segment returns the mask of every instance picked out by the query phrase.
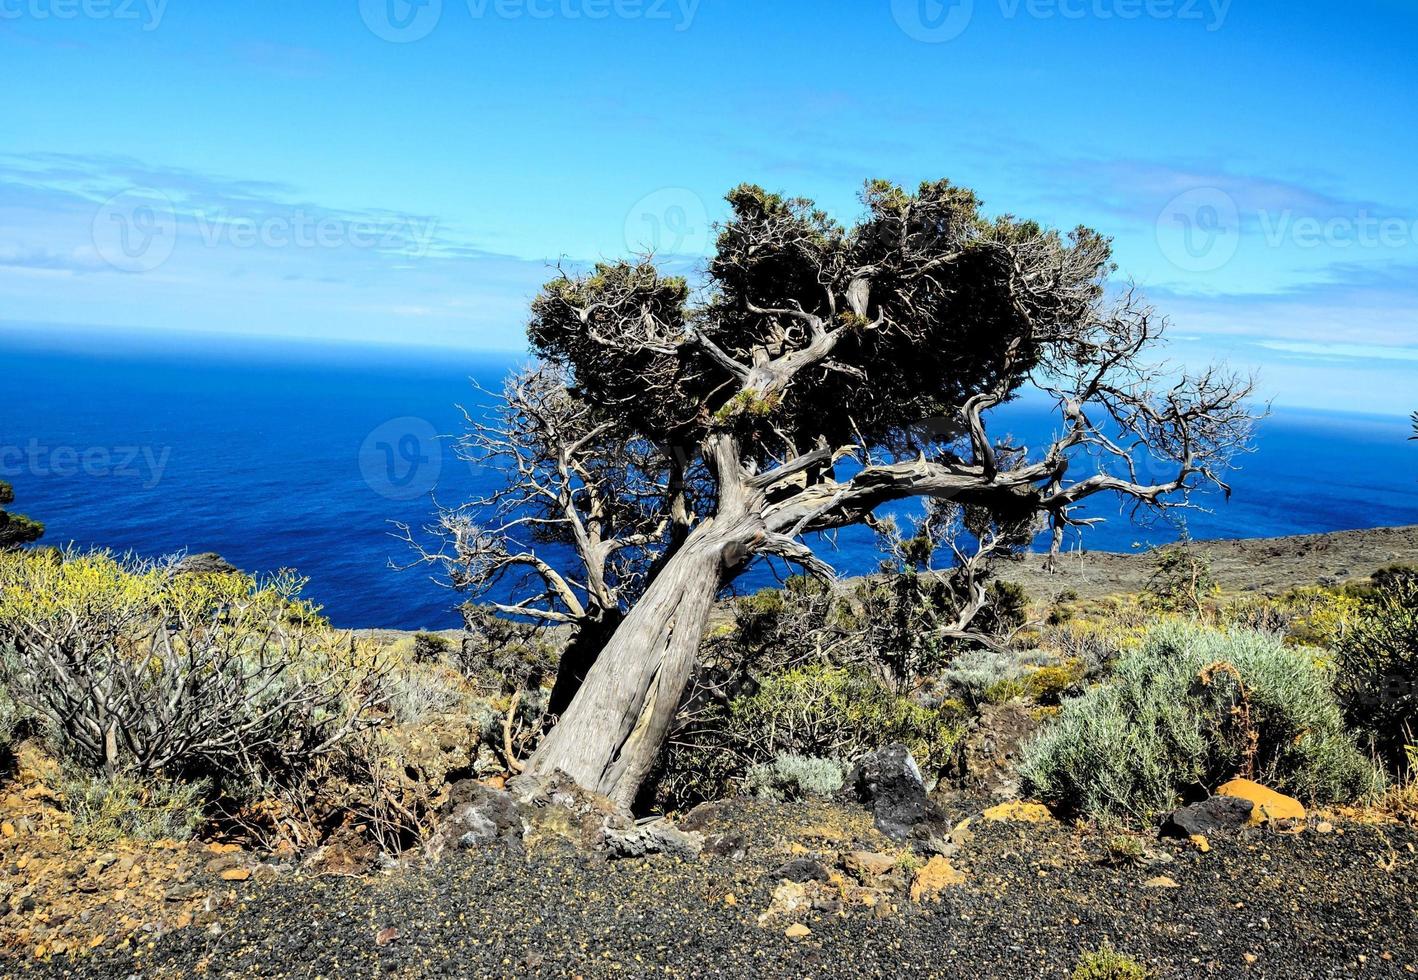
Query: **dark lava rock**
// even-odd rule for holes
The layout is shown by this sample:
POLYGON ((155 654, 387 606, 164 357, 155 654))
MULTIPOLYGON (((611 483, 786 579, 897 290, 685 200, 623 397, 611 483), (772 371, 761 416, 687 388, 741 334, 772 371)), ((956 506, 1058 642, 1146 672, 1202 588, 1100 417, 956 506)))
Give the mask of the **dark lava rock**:
MULTIPOLYGON (((749 849, 748 841, 744 834, 737 832, 726 832, 713 834, 706 838, 703 853, 712 856, 728 858, 735 861, 743 860, 747 856, 749 849)), ((680 823, 681 829, 693 829, 686 827, 687 821, 680 823)))
POLYGON ((846 792, 871 809, 877 829, 893 839, 903 840, 912 835, 913 828, 923 824, 941 825, 945 834, 949 829, 939 808, 930 802, 918 765, 905 745, 896 743, 879 749, 863 757, 856 762, 846 780, 846 792))
POLYGON ((1019 796, 1020 789, 1015 767, 1020 746, 1040 725, 1029 706, 1012 700, 1004 704, 984 706, 958 751, 950 781, 957 788, 975 795, 983 794, 998 799, 1013 799, 1019 796))
POLYGON ((820 862, 810 858, 798 858, 789 861, 772 871, 770 876, 776 879, 781 879, 799 883, 814 881, 826 882, 829 878, 829 870, 820 862))
POLYGON ((173 574, 230 574, 240 571, 218 554, 209 552, 183 557, 173 568, 173 574))
POLYGON ((439 824, 438 837, 444 843, 452 841, 462 848, 474 848, 493 843, 520 840, 523 832, 523 822, 515 799, 507 792, 491 788, 474 780, 462 780, 453 784, 439 824))
POLYGON ((1161 831, 1163 835, 1186 838, 1195 835, 1206 835, 1234 831, 1246 825, 1252 813, 1253 805, 1250 801, 1228 796, 1213 796, 1204 801, 1176 809, 1167 815, 1162 822, 1161 831))
POLYGON ((718 818, 726 811, 726 804, 722 801, 708 801, 695 805, 678 823, 680 829, 688 831, 698 831, 703 830, 718 818))

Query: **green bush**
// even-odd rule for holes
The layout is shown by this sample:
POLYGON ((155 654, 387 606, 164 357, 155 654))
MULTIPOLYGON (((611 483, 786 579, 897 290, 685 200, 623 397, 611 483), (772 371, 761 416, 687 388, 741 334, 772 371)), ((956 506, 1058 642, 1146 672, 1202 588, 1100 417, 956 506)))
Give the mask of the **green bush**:
POLYGON ((1072 975, 1073 980, 1147 980, 1151 975, 1149 970, 1132 958, 1116 951, 1109 945, 1105 943, 1099 950, 1083 952, 1072 975))
POLYGON ((23 515, 6 511, 5 506, 14 502, 13 486, 5 481, 0 481, 0 550, 12 550, 38 540, 43 536, 45 529, 44 525, 23 515))
POLYGON ((1159 611, 1200 613, 1205 600, 1220 592, 1212 571, 1210 558, 1197 550, 1188 542, 1184 541, 1177 544, 1155 549, 1152 554, 1152 571, 1143 594, 1145 604, 1159 611))
POLYGON ((780 753, 819 757, 850 759, 888 743, 901 742, 909 746, 923 772, 940 771, 962 733, 965 712, 960 702, 948 701, 932 706, 893 692, 865 670, 810 664, 764 678, 756 692, 731 704, 730 729, 736 740, 752 747, 760 758, 768 759, 780 753))
POLYGON ((772 761, 752 766, 745 780, 745 788, 748 793, 761 799, 780 800, 798 799, 811 796, 828 796, 840 790, 844 784, 846 767, 840 760, 809 757, 780 752, 772 761))
POLYGON ((1362 733, 1395 772, 1405 764, 1405 746, 1418 742, 1418 572, 1396 568, 1375 579, 1374 591, 1364 600, 1352 626, 1337 644, 1336 686, 1348 723, 1362 733))
POLYGON ((299 782, 317 758, 331 753, 356 732, 377 723, 369 709, 382 700, 382 667, 346 635, 332 630, 300 592, 305 582, 286 572, 263 581, 238 573, 187 574, 174 564, 94 552, 43 553, 25 550, 0 553, 0 638, 13 653, 0 660, 0 685, 34 719, 57 757, 95 774, 210 780, 221 789, 276 781, 299 782))
POLYGON ((657 767, 653 805, 671 809, 722 796, 760 764, 770 764, 785 756, 823 760, 848 760, 886 744, 899 741, 909 746, 927 778, 944 770, 963 731, 968 713, 958 700, 928 703, 895 693, 865 669, 816 663, 767 674, 746 692, 725 702, 710 700, 695 703, 669 741, 657 767))
POLYGON ((210 788, 205 784, 120 776, 109 778, 71 771, 66 773, 60 787, 65 809, 74 819, 74 835, 93 845, 104 846, 122 839, 153 841, 166 839, 185 840, 192 837, 203 820, 204 795, 210 788))
POLYGON ((10 697, 4 684, 0 682, 0 757, 8 750, 14 736, 19 720, 19 710, 10 697))
POLYGON ((426 632, 417 632, 413 638, 413 657, 416 662, 422 663, 437 660, 451 650, 452 645, 449 639, 439 634, 426 632))
POLYGON ((972 705, 1001 702, 1027 693, 1026 677, 1033 671, 1051 664, 1053 659, 1049 654, 1039 651, 1019 651, 979 648, 966 651, 955 657, 940 675, 941 682, 965 703, 972 705))
POLYGON ((1056 807, 1092 816, 1148 822, 1188 798, 1203 796, 1226 780, 1241 774, 1307 801, 1323 803, 1345 800, 1377 790, 1382 781, 1344 729, 1339 708, 1317 651, 1287 647, 1273 635, 1244 631, 1221 632, 1174 622, 1156 626, 1144 636, 1141 647, 1120 657, 1111 680, 1065 703, 1053 723, 1026 747, 1020 770, 1031 790, 1056 807))
POLYGON ((15 670, 18 660, 14 650, 0 644, 0 760, 2 760, 18 733, 18 729, 26 714, 13 698, 5 679, 11 671, 15 670))

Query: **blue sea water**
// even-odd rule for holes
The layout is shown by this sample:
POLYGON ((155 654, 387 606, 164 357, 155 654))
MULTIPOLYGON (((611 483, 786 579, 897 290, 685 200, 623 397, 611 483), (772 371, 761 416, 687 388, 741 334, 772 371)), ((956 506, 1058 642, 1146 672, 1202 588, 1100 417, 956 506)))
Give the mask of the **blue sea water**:
MULTIPOLYGON (((512 354, 383 347, 24 331, 0 333, 0 477, 16 485, 16 509, 48 524, 47 541, 155 555, 213 550, 247 571, 295 568, 311 579, 308 592, 340 627, 444 628, 457 625, 456 596, 432 580, 427 569, 395 570, 412 555, 391 532, 391 520, 419 526, 431 516, 430 491, 447 504, 475 495, 498 479, 456 459, 441 436, 461 429, 460 402, 474 412, 486 399, 470 382, 493 390, 520 358, 512 354)), ((1259 427, 1256 452, 1242 460, 1230 502, 1212 496, 1187 517, 1194 538, 1273 536, 1418 522, 1418 452, 1405 419, 1279 409, 1259 427)), ((1176 538, 1173 526, 1138 527, 1111 501, 1092 506, 1106 521, 1081 539, 1089 549, 1126 551, 1176 538)), ((841 535, 830 558, 844 573, 868 572, 878 560, 870 535, 860 529, 841 535)), ((1005 421, 1019 441, 1036 445, 1051 432, 1052 419, 1027 403, 1010 406, 1005 421)), ((749 587, 771 580, 772 571, 760 568, 743 581, 749 587)))

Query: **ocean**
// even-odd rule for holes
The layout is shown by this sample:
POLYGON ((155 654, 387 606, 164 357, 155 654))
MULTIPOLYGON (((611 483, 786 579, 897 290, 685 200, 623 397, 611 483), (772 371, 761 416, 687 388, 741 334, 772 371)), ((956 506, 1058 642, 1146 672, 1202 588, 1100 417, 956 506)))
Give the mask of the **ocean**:
MULTIPOLYGON (((45 542, 151 555, 213 551, 252 573, 292 567, 311 579, 307 591, 338 627, 445 628, 458 626, 458 596, 434 581, 428 568, 398 569, 414 557, 390 522, 421 526, 432 516, 431 493, 445 504, 475 496, 499 479, 454 457, 444 436, 461 429, 460 403, 475 413, 487 399, 472 382, 495 391, 508 371, 525 359, 512 354, 259 340, 203 339, 30 330, 0 333, 0 477, 16 486, 16 510, 48 524, 45 542)), ((1185 516, 1192 538, 1257 537, 1418 523, 1418 450, 1405 419, 1278 408, 1258 429, 1256 453, 1242 458, 1229 502, 1213 494, 1185 516)), ((1095 550, 1132 551, 1177 538, 1174 525, 1137 526, 1110 500, 1091 509, 1108 520, 1069 544, 1095 550)), ((869 572, 880 560, 869 532, 854 528, 823 554, 844 573, 869 572)), ((1035 445, 1049 434, 1054 421, 1028 401, 1010 406, 1003 420, 1019 441, 1035 445)), ((741 579, 740 589, 770 583, 776 573, 765 566, 741 579)))

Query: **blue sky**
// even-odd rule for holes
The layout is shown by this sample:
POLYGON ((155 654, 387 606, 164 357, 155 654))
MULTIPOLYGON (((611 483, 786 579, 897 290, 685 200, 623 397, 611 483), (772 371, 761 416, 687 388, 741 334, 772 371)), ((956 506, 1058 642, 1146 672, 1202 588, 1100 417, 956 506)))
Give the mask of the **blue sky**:
POLYGON ((0 322, 88 326, 116 339, 119 328, 343 339, 516 350, 528 300, 558 261, 574 264, 652 246, 669 265, 691 269, 707 249, 724 190, 743 180, 811 198, 850 220, 862 180, 880 176, 908 183, 944 176, 977 189, 991 210, 1030 216, 1064 228, 1085 222, 1116 237, 1120 281, 1133 280, 1173 319, 1173 356, 1186 363, 1221 358, 1260 370, 1263 389, 1279 403, 1405 414, 1418 405, 1418 66, 1418 4, 1388 0, 1306 5, 1255 0, 506 0, 244 0, 0 0, 0 322))

